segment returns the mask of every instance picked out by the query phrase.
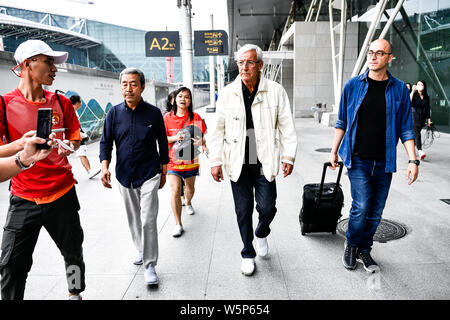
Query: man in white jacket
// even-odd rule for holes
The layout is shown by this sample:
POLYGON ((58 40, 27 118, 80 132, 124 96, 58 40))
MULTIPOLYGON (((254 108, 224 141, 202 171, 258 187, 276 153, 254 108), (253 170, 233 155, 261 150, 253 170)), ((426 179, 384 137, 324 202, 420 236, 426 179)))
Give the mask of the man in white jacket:
POLYGON ((254 237, 252 221, 254 203, 256 199, 256 208, 259 214, 259 221, 255 232, 258 255, 264 258, 268 253, 267 237, 270 232, 270 225, 276 213, 276 200, 277 196, 275 178, 278 173, 280 165, 280 152, 282 156, 282 169, 285 177, 292 173, 297 147, 297 139, 287 94, 281 85, 262 77, 261 70, 263 65, 262 56, 262 50, 256 45, 247 44, 240 48, 236 56, 239 69, 239 75, 234 82, 225 87, 219 94, 216 107, 216 121, 213 125, 207 138, 207 143, 210 149, 211 173, 215 181, 219 182, 224 179, 222 165, 230 178, 238 224, 244 247, 241 253, 242 258, 241 271, 244 275, 252 275, 255 269, 255 259, 256 253, 252 243, 254 237))

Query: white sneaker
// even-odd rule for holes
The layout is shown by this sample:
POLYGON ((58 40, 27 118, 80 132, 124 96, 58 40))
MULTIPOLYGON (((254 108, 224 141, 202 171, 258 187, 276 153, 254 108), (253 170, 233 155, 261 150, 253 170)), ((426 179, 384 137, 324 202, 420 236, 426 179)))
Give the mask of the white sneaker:
POLYGON ((143 263, 143 253, 141 252, 139 252, 136 257, 134 261, 133 262, 134 265, 142 265, 143 263))
POLYGON ((266 257, 268 253, 269 248, 268 245, 267 238, 260 238, 256 237, 257 243, 257 254, 261 257, 266 257))
POLYGON ((183 225, 180 225, 176 224, 173 230, 172 235, 173 237, 177 237, 181 236, 184 230, 182 226, 183 225))
POLYGON ((88 172, 89 179, 91 179, 97 175, 101 172, 101 169, 94 170, 90 169, 92 170, 88 172))
POLYGON ((159 283, 159 280, 155 270, 155 268, 154 266, 150 264, 146 269, 144 275, 144 280, 145 284, 150 285, 154 285, 159 283))
POLYGON ((81 295, 79 294, 72 294, 74 295, 69 295, 68 300, 83 300, 81 295))
POLYGON ((247 276, 251 276, 254 273, 255 269, 255 265, 254 258, 242 258, 242 261, 240 269, 241 269, 241 273, 247 276))
POLYGON ((424 160, 426 156, 425 152, 424 152, 421 150, 419 150, 419 158, 422 162, 423 158, 424 160))
POLYGON ((186 205, 185 209, 187 214, 192 215, 196 212, 194 210, 192 206, 193 205, 186 205))

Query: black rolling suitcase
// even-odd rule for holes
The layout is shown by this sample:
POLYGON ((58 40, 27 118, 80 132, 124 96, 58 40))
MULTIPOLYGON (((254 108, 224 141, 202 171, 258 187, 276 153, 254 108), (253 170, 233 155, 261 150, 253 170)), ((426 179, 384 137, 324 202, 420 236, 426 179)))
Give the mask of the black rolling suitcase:
POLYGON ((304 187, 303 197, 302 198, 303 202, 299 217, 302 235, 313 232, 330 232, 334 234, 336 233, 337 222, 341 216, 341 210, 343 206, 343 193, 339 184, 343 168, 343 162, 337 162, 340 166, 336 183, 324 183, 326 171, 331 164, 330 162, 325 162, 323 168, 322 178, 320 184, 306 184, 304 187))

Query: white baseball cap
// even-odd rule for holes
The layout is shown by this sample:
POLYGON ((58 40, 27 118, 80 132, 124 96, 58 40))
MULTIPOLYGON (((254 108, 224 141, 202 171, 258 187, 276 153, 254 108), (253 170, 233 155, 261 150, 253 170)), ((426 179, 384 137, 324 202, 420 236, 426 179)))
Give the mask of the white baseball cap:
POLYGON ((53 51, 49 45, 44 42, 40 40, 27 40, 19 45, 16 50, 14 55, 15 61, 16 59, 17 64, 21 64, 25 59, 41 54, 54 57, 54 64, 62 64, 67 60, 68 56, 68 52, 62 51, 53 51))

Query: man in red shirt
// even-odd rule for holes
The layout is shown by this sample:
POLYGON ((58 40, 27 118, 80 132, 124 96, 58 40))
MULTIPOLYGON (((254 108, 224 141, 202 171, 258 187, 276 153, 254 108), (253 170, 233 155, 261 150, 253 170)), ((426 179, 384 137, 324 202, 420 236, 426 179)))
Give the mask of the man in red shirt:
POLYGON ((27 40, 17 48, 14 56, 18 64, 13 70, 21 79, 17 88, 2 97, 0 112, 0 135, 7 144, 2 147, 2 156, 11 156, 23 149, 24 143, 22 137, 26 132, 36 129, 38 108, 52 108, 52 121, 53 129, 66 128, 65 133, 59 132, 55 136, 62 140, 66 147, 61 144, 50 153, 48 157, 37 162, 32 166, 23 166, 21 172, 11 180, 11 197, 1 245, 2 252, 0 257, 1 295, 3 300, 23 299, 27 275, 32 265, 32 256, 41 227, 44 226, 60 250, 64 258, 69 288, 69 299, 81 299, 80 293, 85 289, 84 277, 85 269, 82 250, 83 234, 78 213, 80 208, 75 189, 75 181, 67 157, 74 150, 78 149, 80 144, 80 125, 70 101, 66 98, 43 89, 43 85, 52 86, 57 69, 54 65, 64 63, 68 56, 67 52, 53 51, 45 42, 38 40, 27 40))

